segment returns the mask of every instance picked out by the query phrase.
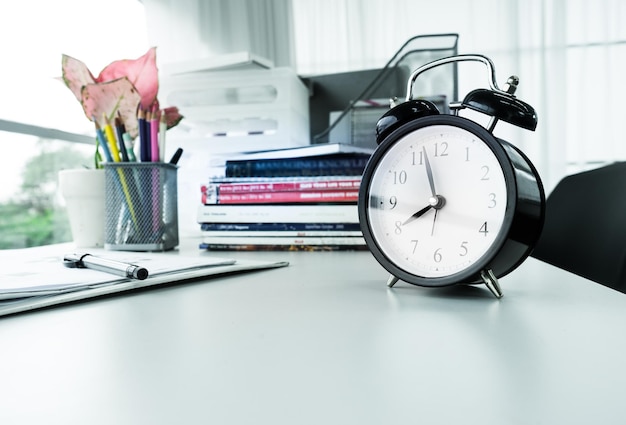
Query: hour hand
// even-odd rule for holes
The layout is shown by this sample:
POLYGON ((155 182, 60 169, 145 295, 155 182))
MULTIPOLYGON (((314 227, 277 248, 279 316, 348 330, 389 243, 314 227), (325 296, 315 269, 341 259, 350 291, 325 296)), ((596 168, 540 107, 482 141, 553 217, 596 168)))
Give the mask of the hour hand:
POLYGON ((429 205, 423 208, 412 215, 403 222, 402 225, 405 225, 420 217, 430 210, 433 206, 429 204, 429 205))
POLYGON ((402 226, 420 217, 432 208, 433 209, 438 210, 442 208, 445 204, 445 197, 438 195, 429 198, 429 205, 428 205, 415 213, 402 223, 402 226))

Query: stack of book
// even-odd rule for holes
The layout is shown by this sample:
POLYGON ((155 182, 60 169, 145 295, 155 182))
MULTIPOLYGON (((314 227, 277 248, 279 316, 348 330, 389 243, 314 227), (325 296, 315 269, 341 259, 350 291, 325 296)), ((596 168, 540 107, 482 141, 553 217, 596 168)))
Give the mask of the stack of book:
POLYGON ((365 249, 365 243, 359 226, 357 204, 361 175, 371 153, 371 149, 339 144, 325 144, 305 147, 249 153, 239 157, 225 160, 223 172, 209 180, 201 189, 201 204, 197 212, 202 234, 201 248, 212 250, 312 250, 365 249))

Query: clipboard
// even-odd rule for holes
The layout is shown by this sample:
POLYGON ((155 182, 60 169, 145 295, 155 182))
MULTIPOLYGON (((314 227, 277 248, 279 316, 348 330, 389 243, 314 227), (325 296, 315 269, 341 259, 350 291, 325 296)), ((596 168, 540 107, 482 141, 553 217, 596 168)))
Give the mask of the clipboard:
POLYGON ((194 279, 205 278, 239 272, 285 267, 290 263, 283 261, 271 261, 237 260, 230 258, 222 258, 205 255, 187 256, 169 252, 164 253, 128 252, 107 251, 102 249, 89 249, 92 254, 142 265, 150 270, 150 276, 144 280, 130 279, 95 270, 85 269, 72 269, 63 266, 62 259, 65 253, 74 249, 72 244, 59 244, 41 247, 0 251, 0 261, 8 266, 0 271, 0 317, 82 300, 194 279))

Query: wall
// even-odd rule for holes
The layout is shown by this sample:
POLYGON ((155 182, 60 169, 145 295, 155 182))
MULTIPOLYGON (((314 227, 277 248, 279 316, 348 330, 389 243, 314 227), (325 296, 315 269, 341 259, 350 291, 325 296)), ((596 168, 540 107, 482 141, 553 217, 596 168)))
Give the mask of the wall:
MULTIPOLYGON (((163 45, 161 57, 168 60, 198 58, 226 49, 257 48, 249 31, 256 28, 258 38, 265 32, 266 42, 275 49, 266 54, 278 56, 278 50, 294 55, 288 63, 294 63, 299 75, 311 75, 381 67, 406 39, 419 34, 455 32, 460 34, 459 53, 479 53, 489 56, 495 62, 498 83, 502 86, 509 75, 518 75, 521 81, 517 96, 537 109, 539 120, 537 132, 530 132, 502 125, 497 127, 497 135, 514 143, 526 152, 538 168, 549 191, 564 175, 617 160, 626 160, 625 125, 621 111, 621 97, 626 91, 626 79, 621 77, 626 61, 626 2, 615 0, 508 0, 443 0, 436 2, 421 0, 319 0, 233 1, 233 6, 224 9, 226 2, 190 0, 145 0, 151 40, 163 45), (253 25, 257 15, 267 18, 265 29, 253 25), (237 19, 221 19, 236 8, 239 14, 237 19), (281 39, 280 33, 294 35, 290 42, 281 39), (234 43, 243 32, 244 44, 234 43), (224 25, 215 22, 220 18, 224 25)), ((459 72, 460 95, 485 83, 479 67, 465 66, 459 72)))
POLYGON ((270 60, 277 66, 288 66, 295 67, 294 42, 291 16, 292 16, 291 0, 143 0, 148 24, 148 36, 152 45, 158 46, 161 64, 181 62, 197 59, 204 59, 219 55, 238 52, 248 52, 270 60))

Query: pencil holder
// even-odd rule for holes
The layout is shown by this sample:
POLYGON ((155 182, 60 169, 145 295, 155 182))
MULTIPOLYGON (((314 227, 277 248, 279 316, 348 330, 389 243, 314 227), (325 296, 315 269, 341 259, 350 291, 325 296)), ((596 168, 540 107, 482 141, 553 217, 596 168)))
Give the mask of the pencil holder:
POLYGON ((105 233, 104 248, 112 250, 143 251, 164 251, 178 246, 177 180, 177 166, 167 163, 155 163, 119 162, 104 164, 105 172, 105 233))

